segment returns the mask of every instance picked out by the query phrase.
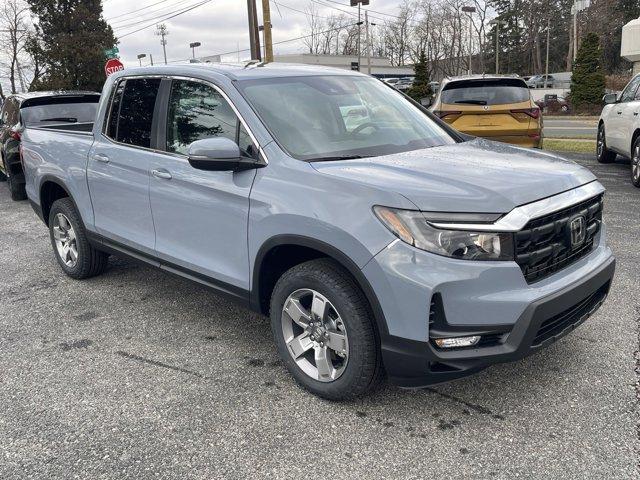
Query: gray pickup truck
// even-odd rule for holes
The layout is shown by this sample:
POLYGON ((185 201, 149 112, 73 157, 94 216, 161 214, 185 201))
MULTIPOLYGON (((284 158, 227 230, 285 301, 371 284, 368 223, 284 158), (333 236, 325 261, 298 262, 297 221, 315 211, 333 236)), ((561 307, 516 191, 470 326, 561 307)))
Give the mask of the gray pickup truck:
POLYGON ((459 378, 498 362, 517 360, 552 343, 579 325, 603 303, 611 285, 615 264, 602 221, 604 189, 589 170, 551 154, 462 136, 400 93, 376 79, 354 72, 305 66, 281 65, 222 66, 192 64, 131 69, 112 75, 105 84, 92 133, 28 127, 23 133, 22 149, 27 193, 33 207, 48 227, 56 259, 66 274, 79 280, 104 272, 110 254, 125 255, 210 287, 270 317, 275 343, 285 366, 300 385, 327 399, 345 399, 369 392, 386 374, 397 386, 418 387, 459 378))

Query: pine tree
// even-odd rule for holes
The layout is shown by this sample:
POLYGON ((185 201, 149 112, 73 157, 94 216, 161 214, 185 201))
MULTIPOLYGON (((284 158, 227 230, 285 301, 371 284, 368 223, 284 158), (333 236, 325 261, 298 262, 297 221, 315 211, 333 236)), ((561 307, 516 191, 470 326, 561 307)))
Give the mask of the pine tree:
POLYGON ((429 84, 430 82, 428 71, 426 55, 424 51, 421 51, 418 62, 414 65, 415 77, 412 87, 406 93, 419 103, 424 98, 428 98, 433 94, 429 84))
POLYGON ((604 94, 605 82, 605 77, 603 73, 600 43, 598 35, 594 33, 588 33, 584 37, 578 50, 577 57, 573 65, 570 97, 574 108, 579 109, 595 105, 599 105, 604 94))
POLYGON ((117 44, 112 30, 102 17, 102 7, 101 0, 28 0, 31 10, 38 18, 35 26, 38 41, 29 43, 28 47, 31 55, 39 58, 44 73, 32 85, 32 89, 42 90, 47 89, 71 89, 100 91, 105 80, 104 65, 106 60, 103 51, 117 44))

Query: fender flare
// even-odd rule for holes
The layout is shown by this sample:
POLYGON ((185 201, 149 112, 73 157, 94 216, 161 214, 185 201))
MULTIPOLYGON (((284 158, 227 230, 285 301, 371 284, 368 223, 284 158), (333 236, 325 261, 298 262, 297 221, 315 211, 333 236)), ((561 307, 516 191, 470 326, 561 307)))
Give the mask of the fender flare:
POLYGON ((285 245, 291 245, 310 248, 316 250, 333 259, 350 273, 363 292, 372 310, 378 333, 381 339, 389 336, 386 320, 382 308, 374 291, 363 272, 353 260, 342 251, 327 243, 311 237, 293 234, 285 234, 272 237, 265 241, 257 252, 253 265, 251 294, 251 305, 256 311, 260 311, 260 275, 263 262, 268 252, 275 247, 285 245))

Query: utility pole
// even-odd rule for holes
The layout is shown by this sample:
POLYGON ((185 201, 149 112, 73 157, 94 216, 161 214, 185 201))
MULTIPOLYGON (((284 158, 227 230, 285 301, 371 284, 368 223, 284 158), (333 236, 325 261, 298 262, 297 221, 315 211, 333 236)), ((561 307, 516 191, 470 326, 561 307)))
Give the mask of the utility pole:
POLYGON ((258 25, 257 12, 255 0, 247 0, 248 12, 249 34, 250 38, 251 56, 251 60, 261 60, 261 55, 260 40, 258 30, 258 25))
POLYGON ((150 61, 150 65, 152 66, 154 65, 153 61, 153 57, 152 54, 149 54, 150 61))
POLYGON ((578 22, 577 24, 578 9, 576 4, 574 4, 573 28, 573 60, 575 61, 577 56, 578 40, 577 28, 578 22))
POLYGON ((469 14, 469 55, 468 74, 471 75, 472 73, 472 48, 473 26, 472 13, 476 12, 476 7, 472 6, 463 6, 460 10, 469 14))
POLYGON ((548 18, 547 27, 547 35, 546 52, 546 56, 545 77, 545 87, 546 85, 548 80, 549 70, 549 61, 550 39, 550 18, 548 18))
POLYGON ((169 35, 169 33, 165 24, 159 24, 155 33, 156 35, 161 37, 161 42, 160 42, 163 48, 164 58, 164 63, 167 64, 166 46, 167 42, 167 41, 165 37, 169 35))
POLYGON ((371 48, 370 41, 369 28, 368 11, 365 11, 365 24, 366 40, 367 62, 367 71, 370 76, 371 74, 371 48))
POLYGON ((270 12, 270 5, 269 0, 262 0, 263 16, 264 37, 265 51, 265 57, 264 59, 266 63, 274 62, 273 53, 272 32, 272 28, 270 12))

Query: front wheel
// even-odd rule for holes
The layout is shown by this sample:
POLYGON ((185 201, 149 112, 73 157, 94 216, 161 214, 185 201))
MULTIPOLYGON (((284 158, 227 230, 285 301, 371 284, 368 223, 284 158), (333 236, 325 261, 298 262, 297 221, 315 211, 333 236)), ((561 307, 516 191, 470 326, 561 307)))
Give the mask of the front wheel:
POLYGON ((300 264, 285 272, 274 288, 270 304, 272 330, 281 359, 298 384, 316 395, 331 400, 345 400, 365 394, 376 386, 382 378, 382 366, 380 352, 368 304, 363 294, 348 274, 338 264, 328 259, 318 259, 300 264))
POLYGON ((610 163, 614 161, 616 157, 616 153, 608 149, 606 143, 605 128, 604 123, 601 123, 598 128, 597 139, 597 161, 600 163, 610 163))
POLYGON ((640 188, 640 136, 635 141, 632 149, 631 162, 631 180, 633 185, 640 188))

